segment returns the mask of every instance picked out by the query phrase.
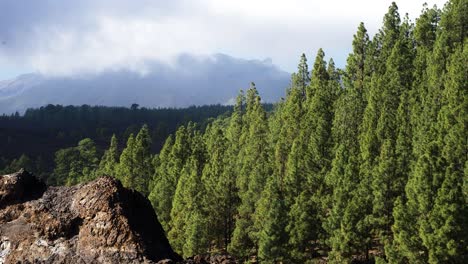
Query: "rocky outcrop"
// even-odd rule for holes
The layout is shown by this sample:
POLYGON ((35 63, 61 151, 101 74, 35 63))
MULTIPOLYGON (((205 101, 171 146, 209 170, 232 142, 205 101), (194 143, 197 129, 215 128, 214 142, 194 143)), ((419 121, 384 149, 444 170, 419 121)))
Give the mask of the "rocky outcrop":
POLYGON ((161 226, 148 200, 140 194, 122 187, 120 182, 110 177, 102 177, 86 184, 82 184, 71 187, 51 187, 46 189, 45 185, 24 170, 14 174, 0 176, 0 263, 155 263, 159 261, 166 263, 173 263, 181 261, 180 257, 172 250, 161 226))
POLYGON ((24 202, 28 200, 36 199, 40 197, 44 192, 46 188, 45 184, 27 172, 21 170, 20 172, 10 175, 0 176, 0 209, 12 204, 24 202))

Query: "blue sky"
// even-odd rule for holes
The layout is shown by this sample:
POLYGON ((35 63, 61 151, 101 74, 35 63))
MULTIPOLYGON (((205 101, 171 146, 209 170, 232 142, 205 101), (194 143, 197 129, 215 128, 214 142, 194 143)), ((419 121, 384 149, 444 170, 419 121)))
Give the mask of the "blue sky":
MULTIPOLYGON (((158 61, 172 65, 177 56, 185 53, 201 56, 223 53, 239 58, 264 60, 270 58, 274 64, 289 72, 294 71, 300 54, 304 51, 311 62, 319 47, 324 48, 326 55, 333 58, 338 66, 342 67, 351 48, 352 37, 359 23, 363 21, 372 36, 381 25, 382 18, 391 2, 386 0, 357 0, 353 1, 339 0, 290 0, 286 1, 264 0, 240 0, 234 1, 212 0, 176 0, 170 1, 148 0, 78 0, 74 1, 56 0, 0 0, 0 80, 11 78, 23 73, 34 72, 55 76, 94 73, 115 69, 125 69, 145 73, 147 61, 158 61)), ((442 7, 445 1, 429 1, 412 0, 408 1, 398 1, 400 16, 409 13, 412 20, 419 15, 424 2, 442 7)))

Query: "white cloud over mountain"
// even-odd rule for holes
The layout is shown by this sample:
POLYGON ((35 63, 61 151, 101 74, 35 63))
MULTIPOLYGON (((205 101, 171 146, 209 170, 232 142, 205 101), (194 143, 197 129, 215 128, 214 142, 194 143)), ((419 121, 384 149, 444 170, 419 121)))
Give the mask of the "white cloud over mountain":
POLYGON ((147 107, 183 107, 194 105, 230 103, 232 98, 236 97, 240 89, 245 89, 249 87, 250 82, 255 82, 263 100, 267 102, 274 102, 284 95, 289 82, 289 73, 282 71, 269 61, 247 60, 239 59, 221 54, 209 56, 194 56, 186 54, 175 58, 172 66, 156 61, 144 61, 148 72, 143 75, 134 71, 126 69, 108 70, 97 73, 68 76, 51 76, 36 74, 24 75, 9 81, 0 82, 0 114, 5 113, 10 114, 16 111, 22 112, 31 107, 38 107, 50 104, 75 105, 86 104, 90 105, 129 106, 134 103, 147 107))

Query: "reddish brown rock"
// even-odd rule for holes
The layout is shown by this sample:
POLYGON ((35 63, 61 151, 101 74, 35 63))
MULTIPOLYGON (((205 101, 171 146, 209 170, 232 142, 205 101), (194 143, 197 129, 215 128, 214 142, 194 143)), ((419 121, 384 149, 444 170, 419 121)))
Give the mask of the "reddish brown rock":
POLYGON ((126 263, 155 263, 159 261, 163 263, 173 263, 181 261, 180 257, 172 250, 165 236, 162 228, 148 200, 140 194, 122 187, 120 182, 110 177, 102 177, 92 182, 71 187, 51 187, 44 192, 45 188, 43 184, 27 172, 21 171, 15 174, 0 176, 0 263, 126 263))
POLYGON ((20 172, 13 174, 0 176, 0 209, 1 209, 8 205, 24 202, 28 200, 35 199, 39 198, 42 195, 46 188, 45 184, 27 172, 21 170, 20 172))

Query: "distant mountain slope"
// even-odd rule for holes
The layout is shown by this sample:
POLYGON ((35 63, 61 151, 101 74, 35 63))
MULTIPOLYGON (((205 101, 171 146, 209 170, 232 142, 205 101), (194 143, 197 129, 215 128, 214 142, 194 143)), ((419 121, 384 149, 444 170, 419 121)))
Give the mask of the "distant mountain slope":
POLYGON ((23 75, 14 80, 0 82, 0 113, 12 113, 16 111, 22 112, 29 107, 37 107, 49 104, 78 105, 82 104, 116 106, 128 106, 134 103, 148 107, 181 107, 206 104, 227 103, 233 100, 241 88, 248 88, 250 82, 255 82, 264 101, 273 102, 282 97, 289 82, 289 73, 283 71, 268 61, 248 60, 240 59, 221 54, 217 54, 209 57, 197 57, 186 54, 179 56, 173 66, 154 62, 146 62, 147 74, 141 74, 126 70, 109 71, 93 75, 84 75, 68 77, 49 77, 36 74, 23 75))

